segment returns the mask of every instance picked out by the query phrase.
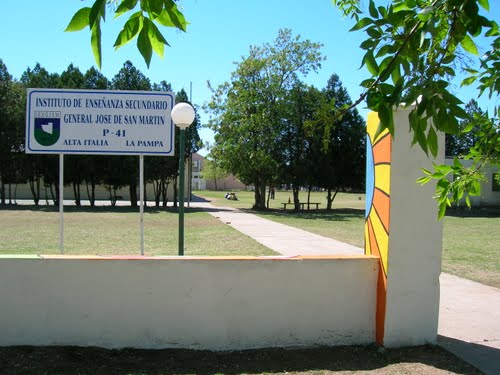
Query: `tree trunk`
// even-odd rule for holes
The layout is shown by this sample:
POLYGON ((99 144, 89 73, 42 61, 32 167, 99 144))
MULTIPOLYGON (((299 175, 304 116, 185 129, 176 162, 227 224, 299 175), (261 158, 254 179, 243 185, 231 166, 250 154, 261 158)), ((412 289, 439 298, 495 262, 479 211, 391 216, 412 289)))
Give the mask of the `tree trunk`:
POLYGON ((333 187, 329 187, 327 190, 327 205, 326 209, 328 210, 332 210, 332 205, 335 198, 340 188, 341 187, 337 186, 334 192, 332 196, 333 187))
POLYGON ((117 200, 116 193, 116 189, 114 187, 110 187, 108 188, 110 197, 110 202, 113 208, 116 204, 117 200))
POLYGON ((163 180, 161 190, 162 188, 162 193, 163 207, 167 207, 168 203, 168 189, 170 182, 169 184, 168 180, 163 180))
POLYGON ((266 196, 265 198, 266 185, 262 183, 258 183, 254 185, 255 190, 254 193, 254 204, 253 209, 260 210, 262 210, 266 208, 265 203, 266 205, 266 196))
POLYGON ((300 207, 300 202, 299 195, 300 187, 295 185, 292 185, 293 201, 294 205, 294 209, 295 211, 299 211, 300 207))
POLYGON ((80 186, 80 184, 73 183, 73 190, 75 202, 76 206, 79 207, 81 206, 80 186))
POLYGON ((95 182, 93 178, 91 178, 91 184, 90 182, 91 187, 91 191, 89 191, 89 184, 86 180, 86 186, 87 196, 91 207, 95 207, 95 186, 96 186, 95 182))
POLYGON ((58 183, 52 184, 53 183, 49 184, 50 192, 52 200, 55 206, 58 206, 59 204, 59 195, 60 197, 59 190, 59 185, 58 183), (54 185, 54 189, 53 187, 54 185))
POLYGON ((130 197, 130 202, 132 207, 137 207, 137 199, 138 201, 137 192, 137 184, 135 183, 130 183, 129 187, 130 197))
POLYGON ((38 179, 35 180, 29 180, 30 191, 31 191, 34 201, 35 205, 37 205, 39 204, 40 194, 40 180, 38 179))
POLYGON ((158 209, 160 204, 161 188, 161 180, 153 180, 153 190, 155 205, 158 209))
POLYGON ((178 180, 179 179, 175 178, 173 179, 174 195, 173 207, 176 208, 178 207, 178 203, 177 205, 178 199, 178 188, 177 184, 178 180))
POLYGON ((1 204, 4 205, 6 204, 5 193, 5 187, 4 178, 1 178, 0 185, 0 192, 1 204))

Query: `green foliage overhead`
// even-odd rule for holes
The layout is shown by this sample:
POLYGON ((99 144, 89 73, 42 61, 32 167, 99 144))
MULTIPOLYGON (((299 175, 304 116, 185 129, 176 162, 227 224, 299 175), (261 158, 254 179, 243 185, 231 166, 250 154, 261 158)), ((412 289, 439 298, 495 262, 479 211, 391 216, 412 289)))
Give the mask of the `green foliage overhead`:
MULTIPOLYGON (((378 112, 381 123, 379 131, 389 129, 391 135, 395 133, 392 111, 399 106, 413 105, 409 120, 414 144, 418 143, 425 152, 436 157, 438 150, 437 133, 458 134, 461 130, 460 123, 468 118, 462 102, 452 91, 450 83, 462 68, 470 74, 462 81, 462 85, 478 84, 478 97, 486 92, 492 100, 497 100, 500 90, 500 35, 497 22, 483 15, 489 10, 489 0, 392 0, 385 6, 377 6, 374 0, 369 1, 367 10, 363 11, 359 0, 332 0, 333 4, 339 7, 345 15, 351 16, 356 22, 351 31, 366 33, 367 38, 359 47, 366 51, 362 63, 373 77, 361 83, 365 90, 361 96, 351 107, 365 101, 369 109, 378 112), (476 43, 478 36, 490 42, 489 50, 481 54, 476 43)), ((474 160, 470 169, 457 164, 451 169, 439 165, 434 172, 426 171, 426 176, 419 181, 426 183, 437 179, 436 197, 439 203, 439 217, 444 215, 446 207, 464 198, 469 205, 468 195, 479 195, 479 182, 484 178, 482 171, 485 165, 500 165, 499 108, 497 105, 492 115, 474 116, 471 125, 465 132, 474 128, 479 129, 475 144, 464 158, 474 160), (451 182, 447 176, 451 172, 455 177, 451 182)))
POLYGON ((116 18, 128 13, 130 15, 116 39, 114 46, 117 50, 137 37, 137 48, 149 68, 153 51, 163 59, 164 53, 164 46, 169 44, 159 29, 157 25, 176 28, 182 31, 186 31, 187 23, 186 19, 173 0, 95 0, 92 7, 83 7, 75 13, 65 31, 80 31, 88 27, 91 33, 91 45, 96 64, 100 68, 102 64, 101 29, 101 21, 105 21, 106 11, 113 13, 116 18))

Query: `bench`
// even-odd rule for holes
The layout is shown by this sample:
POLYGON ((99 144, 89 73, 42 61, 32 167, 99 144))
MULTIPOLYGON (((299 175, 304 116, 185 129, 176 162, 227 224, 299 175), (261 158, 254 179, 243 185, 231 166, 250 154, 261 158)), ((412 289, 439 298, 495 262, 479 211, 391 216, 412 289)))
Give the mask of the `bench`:
MULTIPOLYGON (((304 210, 304 208, 307 204, 307 210, 310 210, 310 206, 315 206, 315 209, 318 210, 321 203, 315 202, 301 202, 299 203, 301 211, 302 210, 304 210)), ((280 203, 283 205, 283 208, 285 211, 288 205, 295 207, 295 204, 292 202, 282 202, 284 203, 280 203)))

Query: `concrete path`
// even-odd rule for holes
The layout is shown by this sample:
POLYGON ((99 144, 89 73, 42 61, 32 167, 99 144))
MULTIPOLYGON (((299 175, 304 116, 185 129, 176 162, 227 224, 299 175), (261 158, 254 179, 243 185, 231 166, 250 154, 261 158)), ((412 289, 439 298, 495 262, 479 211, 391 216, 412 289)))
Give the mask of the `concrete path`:
POLYGON ((364 253, 364 249, 338 241, 308 232, 297 228, 274 222, 270 220, 229 207, 215 207, 209 203, 201 202, 191 202, 191 207, 196 207, 203 208, 212 215, 218 218, 223 222, 231 226, 235 229, 252 238, 263 245, 285 256, 308 255, 360 255, 364 253))
MULTIPOLYGON (((440 279, 441 288, 438 339, 440 345, 488 375, 500 375, 500 289, 494 288, 444 273, 442 273, 440 279)), ((300 255, 358 255, 363 253, 363 249, 282 224, 277 223, 230 207, 215 207, 209 203, 191 202, 191 207, 198 207, 206 209, 210 214, 269 248, 283 255, 289 256, 300 255)))
POLYGON ((492 287, 444 273, 442 273, 440 279, 440 311, 438 333, 438 344, 473 365, 488 375, 500 375, 500 289, 492 287))

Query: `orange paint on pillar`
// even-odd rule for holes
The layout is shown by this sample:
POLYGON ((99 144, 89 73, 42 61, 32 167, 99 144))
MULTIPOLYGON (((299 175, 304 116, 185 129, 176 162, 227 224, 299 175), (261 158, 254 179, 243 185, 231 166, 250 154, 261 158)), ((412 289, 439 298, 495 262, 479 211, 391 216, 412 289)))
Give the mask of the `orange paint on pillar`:
POLYGON ((375 165, 383 163, 389 164, 391 160, 391 138, 390 134, 386 134, 384 138, 378 141, 373 147, 374 163, 375 165))
POLYGON ((378 189, 374 189, 373 205, 387 234, 389 234, 390 212, 390 197, 385 194, 378 189))

